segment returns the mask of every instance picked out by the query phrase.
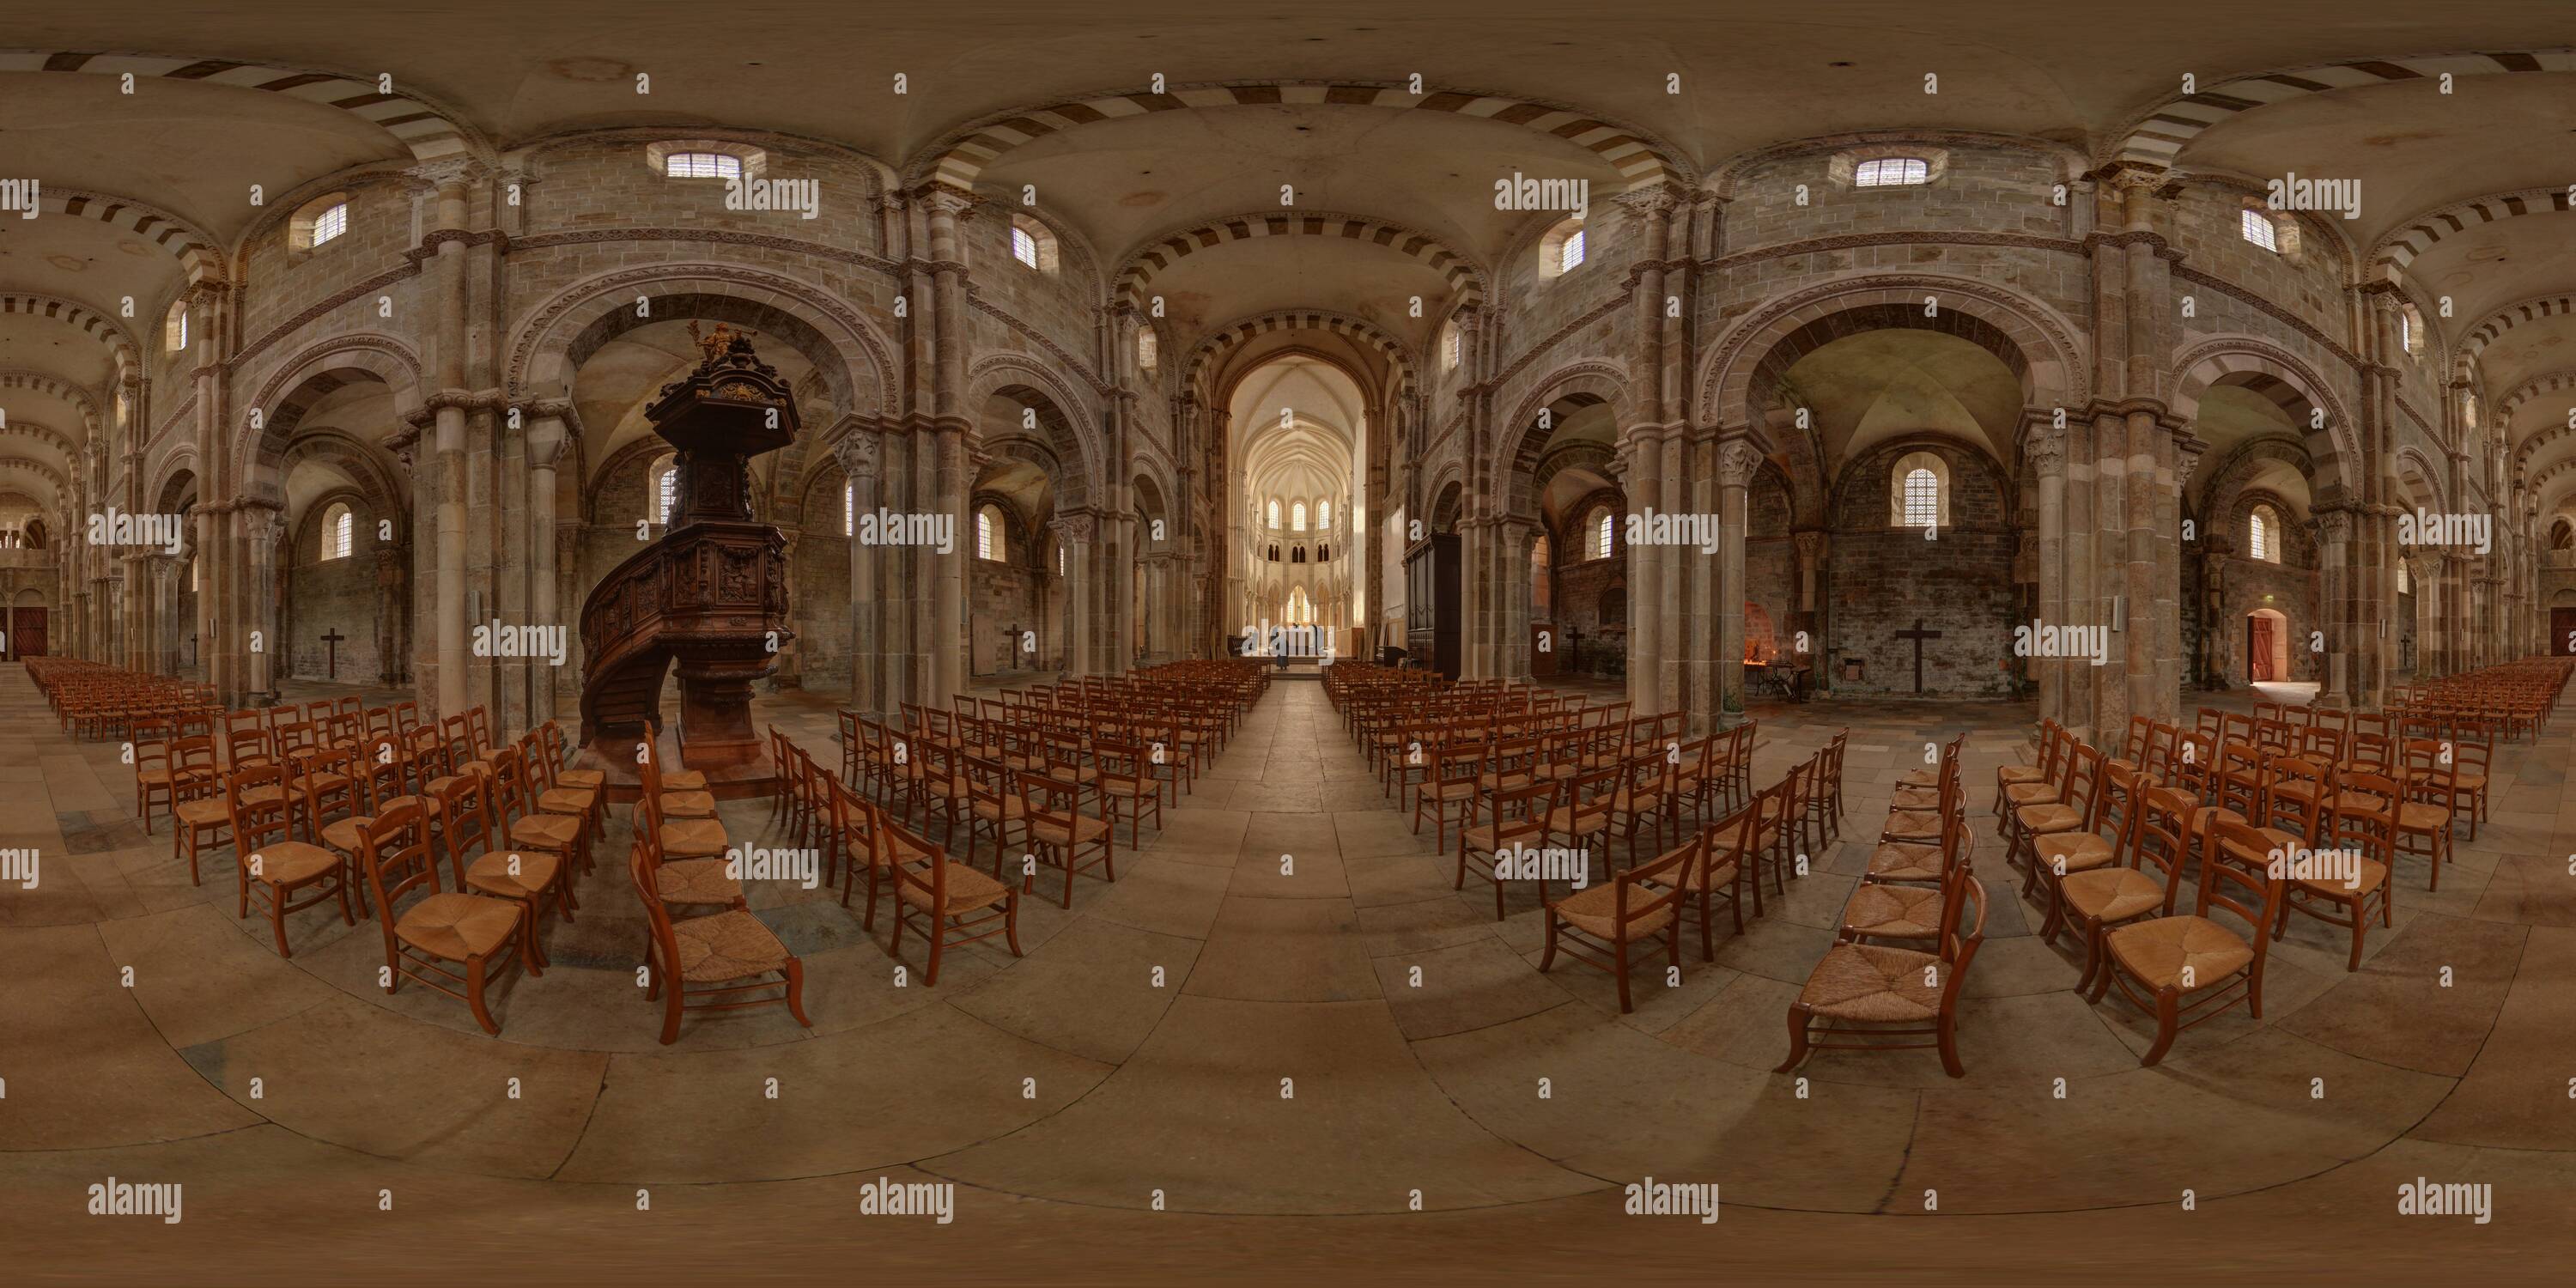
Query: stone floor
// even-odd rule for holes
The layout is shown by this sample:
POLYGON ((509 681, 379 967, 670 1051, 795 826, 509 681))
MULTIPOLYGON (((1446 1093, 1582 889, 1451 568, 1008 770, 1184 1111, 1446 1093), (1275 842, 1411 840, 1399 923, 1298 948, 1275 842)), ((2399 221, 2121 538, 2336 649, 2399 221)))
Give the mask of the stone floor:
MULTIPOLYGON (((1827 944, 1866 850, 1839 842, 1707 965, 1688 953, 1677 984, 1652 971, 1624 1017, 1606 975, 1563 962, 1541 975, 1538 901, 1516 893, 1507 918, 1385 799, 1315 683, 1276 684, 1192 796, 1064 908, 1024 901, 1020 960, 990 943, 951 954, 935 989, 908 977, 830 891, 758 885, 754 909, 807 962, 809 1030, 776 1009, 692 1019, 670 1048, 634 979, 644 926, 613 826, 573 923, 548 927, 549 970, 499 989, 497 1040, 441 995, 376 988, 382 932, 317 909, 295 917, 286 961, 259 920, 236 921, 228 854, 192 886, 164 821, 145 833, 116 746, 62 736, 20 667, 0 667, 0 848, 40 852, 40 881, 0 889, 0 1247, 22 1282, 123 1281, 222 1258, 227 1280, 444 1282, 501 1268, 575 1281, 706 1272, 771 1282, 894 1270, 922 1280, 1137 1282, 1150 1275, 1254 1283, 1358 1266, 1430 1280, 1549 1282, 1751 1269, 1768 1281, 1851 1272, 1937 1282, 2170 1280, 2181 1266, 2262 1277, 2448 1270, 2513 1249, 2499 1279, 2569 1248, 2576 1203, 2576 804, 2565 775, 2576 713, 2500 757, 2492 819, 2428 894, 2421 864, 2401 866, 2396 925, 2348 975, 2338 931, 2301 917, 2274 954, 2260 1022, 2238 1013, 2188 1032, 2159 1068, 2138 1067, 2152 1024, 2116 999, 2087 1006, 2070 952, 2040 943, 1982 831, 1980 865, 1998 892, 1961 1015, 1965 1079, 1947 1079, 1930 1053, 1824 1054, 1782 1077, 1786 1006, 1827 944), (1721 1184, 1723 1224, 1621 1218, 1621 1187, 1644 1178, 1721 1184), (184 1223, 83 1218, 88 1185, 106 1180, 185 1183, 184 1223), (2396 1186, 2417 1178, 2493 1185, 2495 1221, 2394 1217, 2396 1186), (955 1220, 858 1218, 858 1187, 877 1179, 955 1184, 955 1220)), ((1886 701, 1757 708, 1756 780, 1765 782, 1848 726, 1849 832, 1875 834, 1890 780, 1961 731, 1979 820, 1998 764, 2028 756, 2028 705, 1886 701)), ((830 694, 764 697, 761 716, 837 764, 830 694)), ((778 844, 761 801, 724 807, 737 840, 778 844)))

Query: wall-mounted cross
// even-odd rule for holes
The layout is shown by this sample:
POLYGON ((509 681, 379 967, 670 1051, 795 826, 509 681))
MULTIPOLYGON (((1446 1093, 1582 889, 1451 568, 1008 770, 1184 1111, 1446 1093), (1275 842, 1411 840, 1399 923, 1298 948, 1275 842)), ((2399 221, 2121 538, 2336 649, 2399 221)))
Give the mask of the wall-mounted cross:
POLYGON ((1942 638, 1943 632, 1924 630, 1922 618, 1917 617, 1911 630, 1901 630, 1895 633, 1896 638, 1912 640, 1914 647, 1914 693, 1923 693, 1923 648, 1925 640, 1942 638))
POLYGON ((348 638, 335 628, 320 637, 328 648, 328 678, 336 679, 336 645, 348 638))

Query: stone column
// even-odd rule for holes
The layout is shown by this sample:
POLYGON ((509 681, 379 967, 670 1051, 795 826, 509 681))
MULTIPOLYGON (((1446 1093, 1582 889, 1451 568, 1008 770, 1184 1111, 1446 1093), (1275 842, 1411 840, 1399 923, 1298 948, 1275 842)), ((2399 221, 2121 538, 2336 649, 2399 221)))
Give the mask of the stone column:
MULTIPOLYGON (((833 448, 852 490, 852 509, 858 520, 849 539, 849 649, 852 672, 850 709, 879 718, 887 714, 885 675, 890 660, 882 652, 883 608, 879 601, 880 561, 887 548, 877 542, 864 540, 882 503, 879 434, 868 426, 852 426, 833 448)), ((948 551, 938 557, 954 560, 964 556, 961 541, 971 537, 971 524, 965 530, 952 525, 948 551)))
MULTIPOLYGON (((963 224, 982 203, 970 193, 934 184, 925 193, 930 258, 933 262, 933 422, 926 448, 923 479, 929 511, 965 518, 966 491, 972 480, 963 467, 968 427, 965 330, 967 319, 963 224)), ((965 676, 964 603, 966 584, 961 560, 917 553, 914 562, 929 593, 926 701, 944 702, 963 686, 965 676)))
POLYGON ((1065 672, 1072 676, 1092 675, 1097 670, 1098 643, 1094 636, 1095 616, 1091 600, 1094 586, 1093 543, 1096 530, 1093 516, 1085 512, 1059 515, 1049 530, 1066 548, 1066 596, 1067 606, 1065 672))
POLYGON ((409 548, 398 539, 378 544, 373 551, 376 573, 374 629, 379 669, 377 683, 389 688, 400 686, 405 670, 402 659, 404 644, 402 632, 403 598, 407 591, 404 565, 409 548))
MULTIPOLYGON (((2318 630, 2324 631, 2326 652, 2320 672, 2320 704, 2351 708, 2358 679, 2358 659, 2349 639, 2353 628, 2349 619, 2349 589, 2353 576, 2355 514, 2343 506, 2317 508, 2314 519, 2320 561, 2318 630)), ((2308 646, 2308 641, 2291 640, 2293 652, 2308 646)))
POLYGON ((246 610, 251 633, 248 680, 250 697, 261 705, 275 705, 279 700, 280 681, 291 672, 290 643, 282 637, 284 626, 278 594, 281 567, 291 562, 292 552, 287 546, 287 527, 281 508, 271 503, 246 503, 238 513, 245 533, 247 549, 246 610))
MULTIPOLYGON (((563 629, 565 641, 564 670, 570 667, 572 640, 580 636, 579 605, 561 603, 558 598, 557 546, 554 537, 558 504, 558 469, 572 459, 572 441, 559 415, 541 415, 532 422, 525 440, 528 508, 523 526, 526 536, 522 554, 527 573, 528 616, 536 623, 563 629)), ((531 728, 562 717, 556 706, 558 668, 551 657, 527 661, 527 723, 531 728)))
MULTIPOLYGON (((1762 462, 1762 453, 1751 443, 1737 438, 1723 443, 1719 449, 1717 478, 1721 532, 1718 555, 1719 567, 1714 615, 1717 625, 1715 670, 1720 712, 1739 717, 1744 705, 1743 655, 1745 639, 1743 608, 1746 594, 1745 551, 1748 517, 1748 489, 1762 462)), ((1669 557, 1680 551, 1665 551, 1669 557)))

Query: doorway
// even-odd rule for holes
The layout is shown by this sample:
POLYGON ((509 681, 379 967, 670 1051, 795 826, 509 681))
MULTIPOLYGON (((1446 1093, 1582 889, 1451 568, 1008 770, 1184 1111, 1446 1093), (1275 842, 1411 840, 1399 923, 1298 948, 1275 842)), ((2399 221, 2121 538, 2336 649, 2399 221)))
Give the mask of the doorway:
POLYGON ((2248 613, 2246 621, 2246 674, 2249 682, 2281 681, 2289 679, 2287 622, 2285 616, 2276 610, 2259 609, 2248 613))
POLYGON ((2550 651, 2552 655, 2567 656, 2576 655, 2576 608, 2552 607, 2551 612, 2551 628, 2550 651))

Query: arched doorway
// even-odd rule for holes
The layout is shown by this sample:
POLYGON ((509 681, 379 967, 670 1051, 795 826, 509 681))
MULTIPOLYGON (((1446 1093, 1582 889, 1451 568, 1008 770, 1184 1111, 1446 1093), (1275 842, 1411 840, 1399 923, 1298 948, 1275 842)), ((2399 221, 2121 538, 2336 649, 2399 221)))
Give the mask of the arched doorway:
POLYGON ((16 661, 47 655, 50 624, 47 597, 35 587, 25 587, 18 591, 8 613, 5 660, 16 661))

